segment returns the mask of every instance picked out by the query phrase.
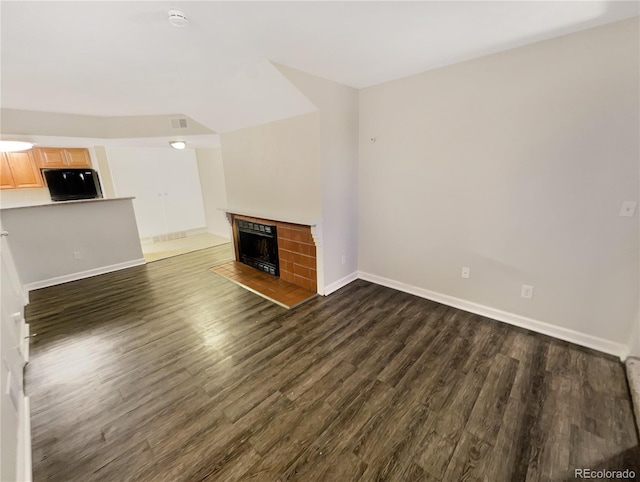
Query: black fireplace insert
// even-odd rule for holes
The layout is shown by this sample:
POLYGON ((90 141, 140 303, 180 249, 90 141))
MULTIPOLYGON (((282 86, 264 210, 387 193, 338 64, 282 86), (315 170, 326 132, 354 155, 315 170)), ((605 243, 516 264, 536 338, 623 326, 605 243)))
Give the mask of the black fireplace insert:
POLYGON ((239 261, 267 273, 275 276, 279 276, 279 263, 276 226, 236 219, 236 224, 238 236, 239 261))

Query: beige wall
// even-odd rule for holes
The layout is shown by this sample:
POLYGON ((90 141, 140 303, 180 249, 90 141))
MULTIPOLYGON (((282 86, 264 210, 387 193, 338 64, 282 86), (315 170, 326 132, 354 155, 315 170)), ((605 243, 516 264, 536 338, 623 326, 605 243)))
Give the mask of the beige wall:
POLYGON ((195 150, 197 161, 204 207, 208 233, 228 238, 230 237, 230 227, 227 221, 226 216, 221 209, 226 208, 227 202, 225 180, 221 149, 217 148, 204 148, 195 150))
MULTIPOLYGON (((629 336, 629 356, 640 357, 640 305, 639 305, 636 317, 635 323, 634 323, 629 336)), ((639 286, 638 298, 640 301, 640 284, 639 286)), ((639 157, 639 175, 640 173, 640 155, 639 157)), ((639 274, 640 272, 640 262, 638 265, 639 274)), ((640 102, 638 108, 640 111, 640 102)), ((639 223, 639 230, 640 228, 640 221, 639 223)), ((640 241, 640 234, 639 236, 639 243, 640 241)), ((640 185, 640 178, 639 183, 640 185)), ((639 249, 640 251, 640 244, 639 249)), ((639 148, 640 151, 640 145, 639 148)))
POLYGON ((306 224, 317 221, 321 218, 321 175, 318 113, 311 113, 232 132, 221 134, 222 154, 226 184, 227 198, 229 208, 258 215, 262 217, 306 224))
POLYGON ((235 210, 293 222, 309 223, 322 220, 322 255, 318 261, 323 264, 323 285, 329 292, 341 286, 347 278, 357 275, 357 210, 358 90, 284 66, 278 65, 280 72, 318 108, 317 112, 220 135, 229 207, 235 210))
POLYGON ((358 132, 358 90, 324 79, 279 64, 278 69, 306 96, 319 108, 322 203, 324 284, 327 293, 342 286, 349 276, 357 276, 357 188, 358 132))
POLYGON ((630 334, 629 339, 629 356, 640 357, 640 314, 636 319, 636 320, 630 334))
POLYGON ((632 219, 617 216, 623 200, 638 200, 639 158, 639 74, 638 19, 632 19, 497 54, 361 90, 360 100, 359 269, 365 273, 543 322, 556 327, 617 344, 626 344, 638 311, 638 213, 632 219), (522 283, 535 286, 533 301, 519 297, 522 283), (471 267, 471 279, 460 279, 461 266, 471 267))

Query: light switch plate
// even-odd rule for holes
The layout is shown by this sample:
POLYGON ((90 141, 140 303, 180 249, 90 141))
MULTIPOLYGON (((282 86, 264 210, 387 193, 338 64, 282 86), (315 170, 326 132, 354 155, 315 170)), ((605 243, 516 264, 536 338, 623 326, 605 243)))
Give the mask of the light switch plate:
POLYGON ((637 202, 635 201, 624 201, 622 204, 619 214, 619 216, 626 217, 631 217, 634 215, 636 207, 637 207, 637 202))

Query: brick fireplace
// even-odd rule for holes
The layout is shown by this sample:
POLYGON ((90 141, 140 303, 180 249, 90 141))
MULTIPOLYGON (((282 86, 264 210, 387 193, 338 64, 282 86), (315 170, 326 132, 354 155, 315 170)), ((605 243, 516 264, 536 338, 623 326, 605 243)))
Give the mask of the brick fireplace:
MULTIPOLYGON (((317 249, 310 226, 271 220, 238 214, 228 213, 231 222, 236 260, 242 262, 239 251, 239 244, 240 234, 238 221, 243 221, 247 223, 255 223, 264 227, 275 226, 279 269, 279 278, 309 291, 318 292, 317 253, 317 249)), ((269 268, 265 267, 253 266, 269 273, 269 268)), ((239 225, 249 227, 244 222, 239 225)), ((263 266, 259 263, 253 263, 258 265, 263 266)))

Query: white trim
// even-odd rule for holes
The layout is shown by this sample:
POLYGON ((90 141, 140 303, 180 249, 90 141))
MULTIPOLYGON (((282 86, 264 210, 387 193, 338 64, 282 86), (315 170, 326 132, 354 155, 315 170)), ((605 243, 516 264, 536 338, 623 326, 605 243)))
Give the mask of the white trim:
POLYGON ((132 267, 146 264, 146 261, 143 257, 138 259, 132 260, 79 272, 26 284, 25 288, 30 291, 51 286, 78 280, 95 276, 132 267))
POLYGON ((617 356, 622 360, 628 355, 628 349, 626 345, 572 330, 544 322, 458 298, 400 282, 372 274, 360 271, 358 277, 364 280, 398 290, 476 314, 550 336, 556 338, 617 356))
POLYGON ((356 271, 324 287, 324 296, 328 295, 336 291, 354 281, 359 278, 359 272, 356 271))
POLYGON ((208 229, 206 233, 211 235, 226 239, 230 242, 231 242, 231 238, 229 238, 229 233, 227 232, 225 232, 221 234, 221 232, 215 232, 211 230, 208 229))
POLYGON ((201 227, 199 228, 195 228, 187 230, 186 231, 186 237, 196 236, 209 233, 207 227, 201 227))
POLYGON ((620 360, 624 363, 627 359, 628 358, 632 357, 631 352, 629 346, 623 345, 623 350, 622 348, 620 355, 619 353, 620 360))
POLYGON ((21 331, 20 350, 24 360, 25 364, 29 362, 30 352, 30 325, 23 320, 21 326, 21 331))
POLYGON ((141 245, 150 245, 162 242, 165 242, 183 239, 208 233, 207 227, 200 227, 184 230, 164 233, 152 236, 140 238, 141 245))
MULTIPOLYGON (((640 359, 640 314, 635 322, 629 337, 630 342, 629 343, 627 356, 632 356, 640 359)), ((640 423, 640 420, 637 421, 640 423)))
POLYGON ((316 247, 316 271, 317 293, 324 296, 326 288, 324 284, 324 268, 323 235, 323 227, 321 222, 310 226, 310 229, 313 240, 316 247))
POLYGON ((17 461, 17 480, 23 482, 32 482, 32 454, 31 435, 30 412, 30 397, 24 397, 20 415, 18 438, 17 461))
POLYGON ((321 223, 321 218, 292 217, 269 214, 261 211, 240 208, 226 207, 217 209, 224 212, 228 215, 240 215, 278 222, 288 223, 309 226, 313 226, 321 223))

